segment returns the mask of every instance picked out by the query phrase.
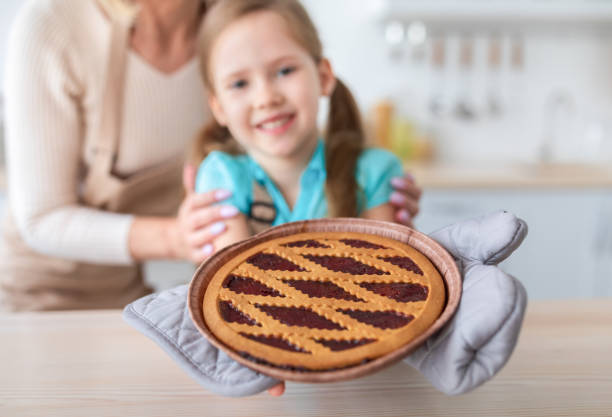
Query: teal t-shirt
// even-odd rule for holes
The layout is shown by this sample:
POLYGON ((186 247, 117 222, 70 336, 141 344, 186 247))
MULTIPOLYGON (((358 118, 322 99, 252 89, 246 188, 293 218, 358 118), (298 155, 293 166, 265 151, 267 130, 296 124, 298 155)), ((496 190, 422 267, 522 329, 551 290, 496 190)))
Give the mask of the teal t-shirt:
MULTIPOLYGON (((253 180, 261 185, 271 197, 276 210, 276 217, 272 225, 277 225, 289 222, 327 217, 328 211, 324 189, 326 179, 324 142, 320 140, 307 166, 300 177, 300 191, 293 210, 290 210, 283 196, 275 184, 257 162, 247 155, 232 155, 218 151, 211 152, 200 165, 196 179, 196 192, 204 192, 216 189, 227 189, 234 194, 223 203, 233 205, 243 213, 248 215, 253 199, 253 180)), ((365 200, 360 208, 361 212, 388 202, 392 190, 390 178, 402 175, 402 164, 395 155, 385 150, 374 148, 363 150, 357 161, 356 174, 357 183, 365 200)))

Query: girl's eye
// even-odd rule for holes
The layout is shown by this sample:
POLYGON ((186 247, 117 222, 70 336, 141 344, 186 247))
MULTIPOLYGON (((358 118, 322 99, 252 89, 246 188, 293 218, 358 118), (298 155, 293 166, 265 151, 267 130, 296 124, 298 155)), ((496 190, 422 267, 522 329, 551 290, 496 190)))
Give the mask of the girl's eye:
POLYGON ((282 76, 280 77, 286 76, 290 74, 296 70, 297 69, 293 66, 285 66, 287 67, 282 67, 282 68, 278 70, 277 75, 282 76))
POLYGON ((246 87, 247 83, 246 81, 241 79, 242 80, 237 80, 231 83, 230 86, 231 89, 240 89, 246 87))

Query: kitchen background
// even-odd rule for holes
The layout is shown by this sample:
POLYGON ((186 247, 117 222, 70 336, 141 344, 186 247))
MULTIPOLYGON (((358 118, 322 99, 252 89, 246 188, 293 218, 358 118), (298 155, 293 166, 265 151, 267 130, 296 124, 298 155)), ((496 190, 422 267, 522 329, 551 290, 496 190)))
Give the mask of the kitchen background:
MULTIPOLYGON (((386 146, 401 156, 424 190, 417 228, 427 233, 452 222, 500 209, 506 209, 527 220, 531 231, 521 248, 501 266, 524 282, 532 299, 612 296, 612 1, 596 0, 303 0, 321 33, 326 51, 337 73, 354 91, 375 144, 386 146)), ((150 279, 164 288, 189 280, 192 268, 187 264, 157 261, 146 266, 150 279)), ((7 33, 21 0, 2 0, 0 7, 0 76, 3 72, 7 33)), ((4 190, 0 194, 0 209, 4 190)))

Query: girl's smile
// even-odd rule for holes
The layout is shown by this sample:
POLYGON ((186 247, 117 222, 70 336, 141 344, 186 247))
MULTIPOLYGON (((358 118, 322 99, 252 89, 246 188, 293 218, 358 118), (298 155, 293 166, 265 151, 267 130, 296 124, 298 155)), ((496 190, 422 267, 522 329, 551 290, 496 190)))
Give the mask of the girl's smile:
POLYGON ((212 87, 210 98, 211 109, 219 123, 228 127, 233 137, 264 169, 292 165, 298 173, 305 167, 316 146, 318 138, 317 119, 320 96, 331 94, 336 82, 328 62, 324 60, 317 62, 296 39, 288 24, 278 13, 262 10, 240 18, 223 29, 210 47, 210 59, 208 65, 212 87))
POLYGON ((267 118, 261 122, 256 124, 255 127, 263 133, 274 136, 283 134, 287 132, 293 124, 295 120, 295 113, 286 114, 288 113, 282 113, 277 115, 267 118))

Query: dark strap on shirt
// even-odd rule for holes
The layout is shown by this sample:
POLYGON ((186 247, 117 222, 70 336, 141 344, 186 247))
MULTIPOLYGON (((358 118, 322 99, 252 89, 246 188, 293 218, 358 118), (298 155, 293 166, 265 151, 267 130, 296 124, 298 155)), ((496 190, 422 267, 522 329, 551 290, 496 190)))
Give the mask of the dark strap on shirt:
POLYGON ((255 234, 265 230, 272 226, 277 214, 275 206, 271 197, 265 188, 253 179, 252 186, 253 203, 252 201, 247 218, 247 222, 253 234, 255 234))

